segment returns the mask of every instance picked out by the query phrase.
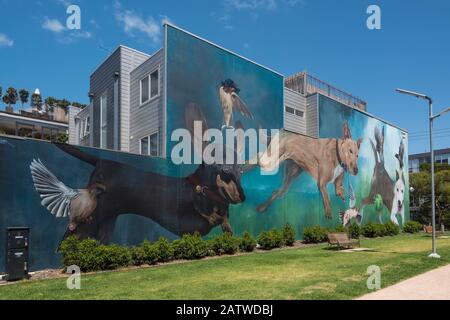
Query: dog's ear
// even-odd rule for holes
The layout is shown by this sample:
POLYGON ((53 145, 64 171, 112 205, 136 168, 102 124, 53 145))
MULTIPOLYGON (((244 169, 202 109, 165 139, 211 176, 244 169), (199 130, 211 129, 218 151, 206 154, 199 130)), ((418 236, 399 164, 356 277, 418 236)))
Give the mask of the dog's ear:
POLYGON ((346 139, 351 139, 351 134, 348 124, 348 122, 345 122, 343 128, 343 138, 346 139))
POLYGON ((359 149, 362 142, 362 138, 359 138, 357 141, 357 145, 358 149, 359 149))

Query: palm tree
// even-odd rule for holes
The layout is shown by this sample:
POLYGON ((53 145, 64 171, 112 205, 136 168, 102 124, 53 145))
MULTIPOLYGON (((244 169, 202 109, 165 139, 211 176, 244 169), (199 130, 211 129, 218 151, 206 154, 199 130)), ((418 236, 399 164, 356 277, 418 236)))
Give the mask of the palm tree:
POLYGON ((34 93, 33 93, 31 97, 31 106, 36 108, 39 112, 42 108, 42 99, 40 94, 34 93))
POLYGON ((57 99, 53 97, 50 96, 45 99, 45 105, 47 113, 49 111, 53 112, 53 109, 57 102, 57 99))
POLYGON ((11 87, 9 87, 6 92, 2 99, 4 103, 8 105, 8 106, 6 109, 6 111, 12 112, 13 111, 13 107, 11 107, 11 105, 15 105, 17 101, 18 97, 17 91, 15 88, 11 87))
POLYGON ((67 113, 68 112, 67 108, 70 104, 70 102, 69 101, 65 99, 60 99, 62 100, 57 100, 56 105, 61 108, 67 113))
POLYGON ((29 92, 25 89, 20 89, 19 92, 19 98, 23 109, 23 105, 28 102, 29 94, 29 92))

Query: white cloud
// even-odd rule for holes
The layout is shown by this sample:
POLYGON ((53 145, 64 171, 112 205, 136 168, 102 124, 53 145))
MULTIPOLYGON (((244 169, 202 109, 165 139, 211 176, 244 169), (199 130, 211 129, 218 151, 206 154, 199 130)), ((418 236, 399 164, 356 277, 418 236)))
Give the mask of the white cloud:
POLYGON ((161 26, 163 22, 170 22, 169 18, 165 16, 161 15, 156 19, 151 16, 144 18, 132 10, 123 10, 123 9, 119 1, 116 1, 114 6, 115 8, 115 16, 117 21, 124 27, 124 31, 129 35, 133 37, 140 33, 146 36, 154 43, 158 43, 160 40, 161 30, 161 26))
POLYGON ((238 10, 267 10, 267 11, 275 9, 280 5, 287 5, 292 7, 300 4, 304 4, 306 0, 226 0, 228 4, 238 10))
POLYGON ((44 20, 44 22, 42 24, 42 28, 50 31, 56 33, 60 33, 66 29, 62 23, 59 20, 55 19, 50 19, 46 17, 44 20))
POLYGON ((94 26, 94 27, 98 29, 99 27, 100 29, 100 26, 96 21, 95 19, 90 19, 89 23, 94 26))
POLYGON ((71 5, 71 2, 66 0, 56 0, 58 3, 65 7, 67 7, 71 5))
POLYGON ((12 47, 14 43, 14 41, 8 38, 5 34, 1 33, 0 34, 0 47, 12 47))

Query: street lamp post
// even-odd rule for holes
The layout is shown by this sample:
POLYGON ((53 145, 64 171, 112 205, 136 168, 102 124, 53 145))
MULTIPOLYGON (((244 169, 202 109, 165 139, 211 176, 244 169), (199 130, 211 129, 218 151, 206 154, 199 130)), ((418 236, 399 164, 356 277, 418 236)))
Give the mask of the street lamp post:
POLYGON ((417 98, 424 99, 428 101, 429 111, 429 137, 431 160, 431 185, 432 219, 432 252, 428 257, 436 258, 440 258, 440 256, 436 251, 435 240, 436 236, 435 219, 435 193, 434 170, 434 154, 432 136, 433 120, 450 111, 450 107, 433 116, 432 105, 433 103, 432 98, 424 94, 402 89, 396 89, 397 92, 414 96, 417 98))

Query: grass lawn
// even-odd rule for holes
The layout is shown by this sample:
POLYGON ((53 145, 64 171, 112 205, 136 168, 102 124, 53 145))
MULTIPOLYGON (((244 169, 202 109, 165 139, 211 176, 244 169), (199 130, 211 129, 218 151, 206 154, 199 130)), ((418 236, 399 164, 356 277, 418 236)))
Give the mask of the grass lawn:
POLYGON ((326 249, 326 245, 300 249, 279 250, 204 260, 123 271, 114 271, 82 276, 81 290, 67 290, 65 278, 48 280, 26 281, 0 286, 0 299, 351 299, 369 292, 366 286, 366 270, 369 265, 378 265, 381 269, 381 285, 385 287, 437 267, 450 263, 450 239, 437 239, 437 247, 442 259, 432 259, 427 257, 431 244, 431 237, 422 234, 406 235, 362 240, 360 246, 373 249, 373 251, 346 253, 326 249))

